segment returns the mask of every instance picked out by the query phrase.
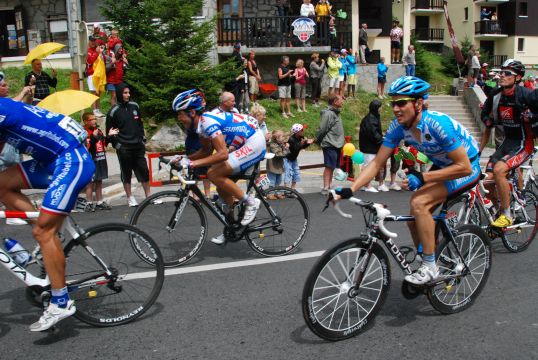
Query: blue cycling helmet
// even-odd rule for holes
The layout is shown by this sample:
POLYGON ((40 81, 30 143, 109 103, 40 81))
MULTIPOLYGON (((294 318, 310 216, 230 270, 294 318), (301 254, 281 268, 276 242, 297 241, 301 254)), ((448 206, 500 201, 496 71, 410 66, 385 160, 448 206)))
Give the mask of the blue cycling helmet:
POLYGON ((200 111, 204 109, 206 104, 204 94, 200 90, 196 89, 191 89, 178 94, 175 98, 172 103, 172 109, 176 112, 189 110, 193 109, 197 111, 200 111))
POLYGON ((402 76, 394 81, 390 86, 388 93, 389 96, 403 95, 412 97, 417 98, 423 98, 427 96, 427 92, 431 86, 430 84, 421 79, 417 77, 409 76, 402 76))
POLYGON ((0 83, 3 82, 3 81, 5 77, 4 73, 0 71, 0 83))

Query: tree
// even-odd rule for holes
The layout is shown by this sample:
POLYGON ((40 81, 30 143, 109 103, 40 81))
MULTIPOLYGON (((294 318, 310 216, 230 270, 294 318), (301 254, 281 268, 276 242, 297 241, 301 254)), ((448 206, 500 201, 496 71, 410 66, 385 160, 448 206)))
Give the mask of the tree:
POLYGON ((229 61, 213 66, 207 57, 214 44, 215 19, 203 21, 193 19, 202 10, 203 0, 146 0, 142 1, 130 0, 103 0, 102 12, 118 29, 128 52, 129 66, 125 79, 133 89, 136 99, 144 113, 153 117, 158 122, 174 117, 170 103, 179 92, 193 88, 198 88, 205 92, 209 104, 216 104, 218 96, 224 84, 236 77, 235 63, 229 61))
POLYGON ((416 72, 416 76, 426 81, 430 81, 432 74, 432 68, 427 58, 427 51, 422 44, 415 40, 417 39, 412 37, 411 42, 415 48, 416 72))
MULTIPOLYGON (((453 78, 457 78, 461 75, 458 71, 457 63, 453 51, 450 51, 450 53, 442 58, 441 62, 443 66, 443 73, 453 78)), ((469 51, 472 43, 469 37, 465 36, 461 43, 461 50, 464 57, 466 58, 467 54, 469 51)), ((459 71, 463 72, 465 66, 464 64, 462 68, 461 65, 459 71)))

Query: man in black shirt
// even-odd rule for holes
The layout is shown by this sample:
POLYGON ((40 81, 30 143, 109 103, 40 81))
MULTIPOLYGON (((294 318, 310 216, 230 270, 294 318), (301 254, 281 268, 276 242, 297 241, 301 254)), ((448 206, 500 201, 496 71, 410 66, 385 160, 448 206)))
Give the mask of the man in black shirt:
POLYGON ((32 71, 26 75, 24 83, 25 83, 25 86, 35 86, 34 95, 34 100, 33 105, 35 105, 40 101, 47 97, 50 93, 49 86, 55 88, 56 88, 57 84, 57 74, 56 70, 52 69, 51 71, 52 77, 50 76, 42 70, 42 64, 40 59, 35 59, 31 61, 32 67, 32 71))
POLYGON ((106 133, 113 136, 111 138, 112 145, 116 148, 121 171, 121 178, 130 208, 139 205, 131 192, 131 180, 133 170, 138 180, 142 185, 146 197, 150 195, 149 176, 149 171, 145 156, 145 134, 139 106, 136 102, 130 101, 130 89, 125 83, 121 83, 116 86, 116 92, 118 96, 118 102, 112 107, 107 115, 106 122, 106 133), (116 130, 120 130, 117 135, 113 135, 116 130))

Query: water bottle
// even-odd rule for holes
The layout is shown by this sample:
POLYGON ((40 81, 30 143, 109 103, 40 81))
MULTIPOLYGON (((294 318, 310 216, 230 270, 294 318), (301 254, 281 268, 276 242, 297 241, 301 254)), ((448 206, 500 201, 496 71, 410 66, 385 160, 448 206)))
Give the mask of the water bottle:
POLYGON ((484 198, 483 203, 485 208, 489 210, 489 209, 493 207, 493 203, 490 199, 486 198, 484 198))
POLYGON ((215 193, 212 200, 215 205, 225 213, 227 212, 227 206, 225 202, 216 194, 215 193))
POLYGON ((21 246, 17 240, 8 238, 4 238, 4 247, 6 250, 12 257, 16 263, 24 268, 28 263, 31 260, 31 256, 29 252, 21 246))

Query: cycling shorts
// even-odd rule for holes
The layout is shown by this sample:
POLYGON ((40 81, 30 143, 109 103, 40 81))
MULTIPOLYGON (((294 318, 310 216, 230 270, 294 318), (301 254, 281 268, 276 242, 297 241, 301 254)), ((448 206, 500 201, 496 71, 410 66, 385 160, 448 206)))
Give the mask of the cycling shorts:
POLYGON ((28 188, 43 189, 47 189, 41 208, 41 210, 49 213, 67 215, 73 208, 75 204, 79 193, 91 180, 95 170, 94 162, 91 156, 82 144, 76 148, 65 151, 50 163, 46 164, 33 159, 19 163, 18 168, 28 188))
POLYGON ((447 189, 448 193, 447 199, 455 197, 468 190, 472 188, 477 184, 480 179, 482 174, 479 162, 479 157, 477 156, 471 163, 472 169, 472 173, 469 175, 461 178, 445 181, 444 184, 447 189))
POLYGON ((490 158, 486 167, 486 172, 492 172, 495 165, 499 160, 505 162, 509 170, 517 168, 525 162, 532 154, 534 146, 533 138, 529 138, 526 141, 506 139, 503 142, 490 158))
POLYGON ((227 162, 233 169, 233 174, 244 173, 249 168, 264 159, 266 151, 266 143, 264 135, 261 131, 256 131, 240 148, 230 153, 227 162))

